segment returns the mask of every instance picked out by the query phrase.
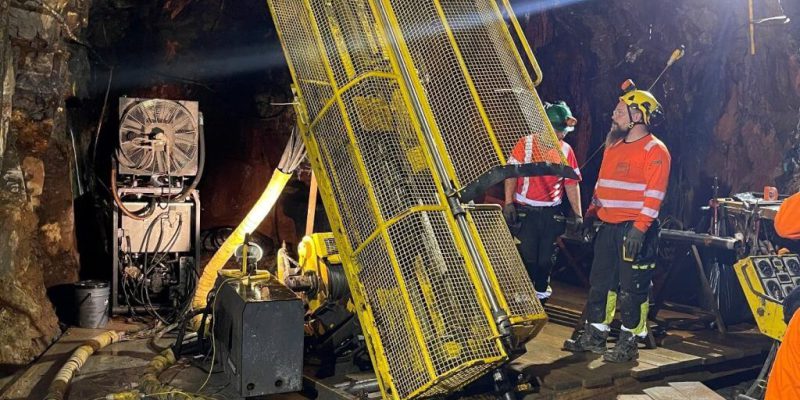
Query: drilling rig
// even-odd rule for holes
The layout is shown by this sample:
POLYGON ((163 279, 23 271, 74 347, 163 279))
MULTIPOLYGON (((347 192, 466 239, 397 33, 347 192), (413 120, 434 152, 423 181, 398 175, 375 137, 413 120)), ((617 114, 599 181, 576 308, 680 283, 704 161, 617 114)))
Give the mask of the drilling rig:
POLYGON ((507 398, 513 397, 503 366, 525 351, 525 344, 541 330, 547 318, 531 284, 499 207, 473 203, 487 188, 510 177, 545 174, 573 177, 536 91, 542 75, 508 0, 267 0, 292 75, 298 124, 331 226, 343 271, 383 397, 394 399, 441 397, 489 374, 493 377, 497 391, 507 398), (514 146, 527 136, 533 163, 511 166, 507 160, 514 146))

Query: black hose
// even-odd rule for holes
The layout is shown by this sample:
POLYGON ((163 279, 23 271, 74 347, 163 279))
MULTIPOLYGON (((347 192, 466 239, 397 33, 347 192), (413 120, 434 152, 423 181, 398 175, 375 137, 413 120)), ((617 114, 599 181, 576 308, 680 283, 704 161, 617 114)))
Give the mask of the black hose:
POLYGON ((198 156, 198 170, 191 183, 187 186, 177 195, 171 198, 176 199, 185 199, 198 185, 202 177, 205 164, 205 150, 204 127, 203 117, 201 112, 199 120, 198 131, 199 136, 198 139, 199 143, 198 156))
POLYGON ((111 177, 110 179, 112 196, 116 204, 125 215, 131 218, 139 221, 143 221, 154 213, 155 209, 155 199, 150 199, 144 213, 138 214, 143 210, 138 210, 135 212, 128 210, 124 205, 117 191, 117 169, 114 162, 112 160, 111 177))
POLYGON ((187 325, 187 321, 191 320, 194 316, 209 312, 207 307, 200 309, 192 310, 184 314, 182 318, 178 321, 180 328, 175 343, 172 347, 174 355, 175 353, 176 358, 181 356, 182 346, 183 348, 183 342, 187 325))
POLYGON ((344 270, 342 264, 326 264, 328 271, 329 295, 329 299, 333 301, 337 301, 345 299, 350 296, 349 288, 344 270))

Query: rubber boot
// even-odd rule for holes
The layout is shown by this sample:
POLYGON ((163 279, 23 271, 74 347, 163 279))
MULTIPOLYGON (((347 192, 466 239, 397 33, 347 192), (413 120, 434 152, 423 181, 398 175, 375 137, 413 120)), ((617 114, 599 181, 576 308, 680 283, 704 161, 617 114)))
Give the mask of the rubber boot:
POLYGON ((621 330, 619 338, 614 348, 606 352, 603 356, 605 361, 615 363, 621 363, 633 361, 639 357, 637 337, 630 332, 621 330))
POLYGON ((573 352, 585 352, 589 351, 596 354, 604 354, 607 350, 606 342, 608 337, 608 331, 602 331, 591 324, 587 322, 583 332, 574 340, 569 338, 564 344, 564 349, 573 352))

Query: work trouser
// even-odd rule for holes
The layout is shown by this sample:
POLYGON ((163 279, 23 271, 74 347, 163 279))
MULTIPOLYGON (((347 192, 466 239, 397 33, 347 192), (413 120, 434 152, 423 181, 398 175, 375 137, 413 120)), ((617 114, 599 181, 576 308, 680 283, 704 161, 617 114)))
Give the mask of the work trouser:
POLYGON ((517 214, 520 224, 519 230, 516 235, 520 242, 518 247, 529 276, 540 299, 549 297, 548 287, 550 276, 557 255, 555 239, 565 232, 565 220, 557 221, 554 217, 559 216, 563 217, 560 206, 546 207, 534 207, 516 204, 517 214))
POLYGON ((623 259, 623 244, 626 235, 632 226, 632 222, 616 224, 602 223, 595 238, 594 255, 590 277, 591 286, 587 303, 587 319, 589 323, 607 325, 611 323, 615 315, 617 299, 619 301, 623 328, 638 336, 643 336, 647 333, 648 296, 656 260, 658 235, 658 221, 655 221, 646 234, 642 249, 632 262, 623 259))

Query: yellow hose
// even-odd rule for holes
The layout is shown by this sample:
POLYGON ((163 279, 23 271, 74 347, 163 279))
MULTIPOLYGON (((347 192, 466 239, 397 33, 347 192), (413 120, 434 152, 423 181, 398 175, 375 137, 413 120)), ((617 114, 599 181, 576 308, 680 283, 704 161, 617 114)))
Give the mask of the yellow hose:
POLYGON ((105 396, 105 400, 138 400, 142 398, 150 398, 162 400, 177 399, 187 400, 206 399, 203 396, 196 394, 186 392, 171 386, 162 384, 159 379, 159 375, 166 369, 175 364, 176 359, 171 349, 166 349, 152 359, 148 365, 143 375, 138 388, 134 390, 123 392, 110 394, 105 396))
MULTIPOLYGON (((213 287, 217 277, 218 273, 233 254, 236 248, 243 243, 245 235, 253 232, 265 218, 273 207, 288 181, 292 175, 276 169, 263 193, 239 225, 225 241, 205 267, 194 294, 192 305, 194 309, 200 309, 206 307, 208 294, 213 287)), ((197 316, 193 321, 193 326, 197 329, 201 316, 197 316)))
POLYGON ((93 353, 103 348, 112 343, 118 342, 124 334, 113 331, 107 331, 91 339, 75 350, 72 355, 57 373, 55 378, 49 388, 44 400, 62 400, 70 381, 93 353))

